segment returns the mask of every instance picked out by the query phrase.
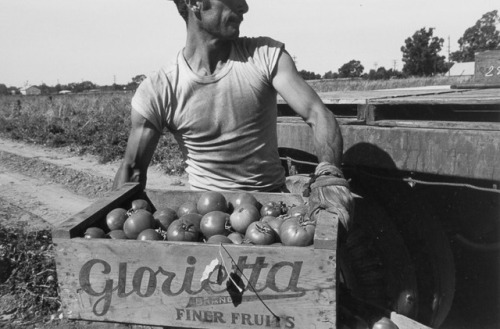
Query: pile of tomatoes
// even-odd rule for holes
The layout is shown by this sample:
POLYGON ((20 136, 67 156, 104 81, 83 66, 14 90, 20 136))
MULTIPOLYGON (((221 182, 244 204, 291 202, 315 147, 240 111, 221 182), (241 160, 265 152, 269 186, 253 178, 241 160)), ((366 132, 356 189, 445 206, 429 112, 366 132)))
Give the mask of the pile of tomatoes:
POLYGON ((228 201, 222 193, 212 191, 202 192, 198 200, 185 202, 179 208, 175 210, 167 206, 162 207, 153 212, 149 203, 141 198, 133 201, 129 210, 122 208, 115 208, 106 215, 106 228, 108 232, 98 227, 89 227, 85 233, 85 238, 99 238, 182 241, 233 244, 307 246, 313 243, 315 227, 315 222, 306 217, 307 209, 305 205, 288 207, 282 202, 271 201, 261 204, 251 193, 245 192, 237 193, 228 201))

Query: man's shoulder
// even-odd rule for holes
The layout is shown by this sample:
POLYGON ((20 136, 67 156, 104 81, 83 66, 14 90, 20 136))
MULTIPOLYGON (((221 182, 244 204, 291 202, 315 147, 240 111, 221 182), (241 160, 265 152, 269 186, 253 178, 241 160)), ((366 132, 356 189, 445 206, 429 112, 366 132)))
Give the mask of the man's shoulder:
POLYGON ((164 86, 170 83, 170 81, 175 81, 174 76, 178 70, 178 60, 177 56, 170 61, 170 62, 156 70, 147 75, 145 81, 150 84, 154 86, 164 86))

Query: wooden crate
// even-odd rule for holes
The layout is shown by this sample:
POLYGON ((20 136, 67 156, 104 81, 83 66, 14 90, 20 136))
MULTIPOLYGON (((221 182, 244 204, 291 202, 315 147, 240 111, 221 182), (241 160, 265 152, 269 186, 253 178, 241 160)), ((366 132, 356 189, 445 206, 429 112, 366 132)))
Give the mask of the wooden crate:
MULTIPOLYGON (((71 319, 117 322, 164 326, 200 328, 336 328, 336 270, 337 224, 330 216, 319 216, 314 245, 309 247, 259 246, 228 245, 224 246, 185 242, 90 239, 81 238, 85 229, 103 222, 106 214, 114 208, 122 206, 140 195, 141 191, 137 184, 126 184, 123 188, 102 199, 66 221, 52 232, 56 253, 56 266, 65 315, 71 319), (201 282, 202 274, 212 261, 221 258, 229 272, 239 273, 233 280, 244 287, 242 294, 229 283, 228 273, 224 271, 213 273, 208 280, 201 282), (219 286, 216 273, 221 273, 223 283, 219 286), (236 272, 236 266, 244 273, 236 272)), ((147 191, 147 195, 155 207, 166 205, 175 208, 188 199, 196 199, 201 193, 188 191, 147 191)), ((283 201, 288 205, 304 203, 300 195, 284 194, 254 193, 260 202, 267 200, 283 201)), ((224 193, 228 200, 236 193, 224 193)))

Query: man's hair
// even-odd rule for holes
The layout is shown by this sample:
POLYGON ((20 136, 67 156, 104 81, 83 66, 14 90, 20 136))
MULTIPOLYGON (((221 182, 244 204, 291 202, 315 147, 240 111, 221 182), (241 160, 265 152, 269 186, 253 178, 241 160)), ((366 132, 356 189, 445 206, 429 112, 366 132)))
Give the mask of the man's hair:
POLYGON ((187 24, 188 18, 188 9, 185 0, 173 0, 177 7, 178 12, 185 21, 187 24))

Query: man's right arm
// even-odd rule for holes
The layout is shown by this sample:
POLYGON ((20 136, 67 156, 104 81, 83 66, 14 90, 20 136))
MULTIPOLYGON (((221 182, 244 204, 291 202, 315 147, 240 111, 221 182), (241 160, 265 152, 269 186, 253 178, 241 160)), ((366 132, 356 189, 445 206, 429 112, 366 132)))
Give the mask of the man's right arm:
POLYGON ((117 189, 126 182, 139 182, 144 190, 146 185, 147 175, 147 170, 161 135, 159 131, 155 128, 153 124, 136 111, 131 110, 131 129, 124 158, 123 162, 119 168, 114 180, 113 186, 113 190, 117 189))

